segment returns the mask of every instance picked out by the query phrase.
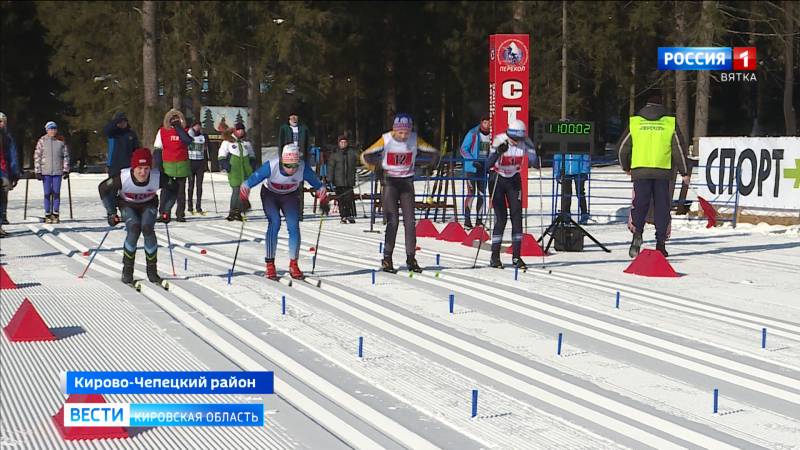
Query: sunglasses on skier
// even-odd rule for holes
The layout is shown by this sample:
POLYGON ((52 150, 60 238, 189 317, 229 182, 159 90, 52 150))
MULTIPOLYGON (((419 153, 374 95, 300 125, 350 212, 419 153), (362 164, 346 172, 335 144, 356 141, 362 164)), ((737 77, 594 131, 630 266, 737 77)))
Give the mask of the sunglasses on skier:
POLYGON ((299 163, 283 163, 282 165, 286 168, 290 169, 294 169, 299 167, 299 163))

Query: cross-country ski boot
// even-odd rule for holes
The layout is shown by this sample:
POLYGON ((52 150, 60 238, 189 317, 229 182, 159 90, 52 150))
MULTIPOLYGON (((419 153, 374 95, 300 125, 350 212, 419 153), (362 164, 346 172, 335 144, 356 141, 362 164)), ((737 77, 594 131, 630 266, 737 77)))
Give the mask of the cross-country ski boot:
POLYGON ((291 278, 301 280, 305 279, 305 275, 303 273, 299 268, 298 264, 297 259, 291 259, 290 262, 289 269, 291 278))
POLYGON ((130 253, 126 250, 123 250, 123 260, 122 279, 121 277, 122 282, 131 285, 133 284, 134 280, 133 276, 135 259, 135 253, 130 253))
POLYGON ((499 250, 499 245, 498 248, 492 250, 492 253, 490 259, 489 266, 493 268, 503 269, 504 268, 503 264, 500 259, 499 250))
POLYGON ((265 275, 268 279, 278 281, 279 279, 274 261, 274 259, 265 259, 266 266, 265 275))
POLYGON ((394 268, 392 258, 390 257, 384 257, 382 261, 381 262, 381 270, 385 272, 392 273, 397 273, 397 269, 394 268))
POLYGON ((157 252, 151 255, 146 253, 146 272, 148 280, 153 283, 161 284, 162 278, 158 275, 157 270, 157 252))
POLYGON ((414 256, 407 256, 407 267, 409 271, 409 272, 422 273, 423 269, 419 266, 414 256))
POLYGON ((629 255, 632 259, 639 255, 641 246, 643 241, 642 233, 638 232, 633 234, 633 239, 631 245, 629 249, 629 255))
POLYGON ((514 257, 512 260, 512 265, 518 269, 523 271, 527 271, 527 266, 523 260, 519 257, 514 257))
POLYGON ((60 223, 59 214, 57 213, 53 213, 51 217, 52 222, 50 222, 54 224, 58 224, 60 223))
POLYGON ((464 222, 464 228, 468 230, 470 230, 474 228, 472 223, 470 217, 466 217, 466 218, 464 222))
POLYGON ((664 241, 658 241, 656 246, 656 250, 658 250, 664 257, 668 257, 669 255, 666 249, 664 241))

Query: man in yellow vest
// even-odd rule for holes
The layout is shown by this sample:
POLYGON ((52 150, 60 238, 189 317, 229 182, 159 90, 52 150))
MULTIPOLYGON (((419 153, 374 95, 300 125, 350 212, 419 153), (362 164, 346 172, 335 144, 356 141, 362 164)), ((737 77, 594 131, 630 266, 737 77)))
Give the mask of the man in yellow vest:
POLYGON ((673 166, 682 176, 684 181, 688 186, 690 179, 687 161, 687 154, 682 143, 682 135, 676 124, 675 117, 668 114, 661 102, 660 96, 652 96, 641 110, 629 119, 629 125, 623 134, 618 147, 620 166, 632 178, 634 191, 628 222, 628 228, 634 235, 629 251, 630 258, 638 256, 642 242, 642 235, 648 211, 652 202, 654 209, 654 218, 656 230, 656 247, 664 256, 668 256, 665 245, 670 233, 672 192, 669 190, 673 166))

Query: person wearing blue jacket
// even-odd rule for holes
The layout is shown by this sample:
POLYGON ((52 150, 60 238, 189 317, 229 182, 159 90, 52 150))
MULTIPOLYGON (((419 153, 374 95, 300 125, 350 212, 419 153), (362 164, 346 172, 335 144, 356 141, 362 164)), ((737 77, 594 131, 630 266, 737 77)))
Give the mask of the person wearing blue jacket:
POLYGON ((268 221, 265 243, 266 251, 265 261, 266 265, 265 276, 276 281, 278 277, 274 261, 276 253, 281 220, 280 213, 284 215, 289 233, 290 277, 303 280, 304 276, 298 265, 299 249, 301 240, 299 222, 301 211, 297 196, 304 182, 308 182, 317 192, 317 196, 321 203, 325 203, 327 195, 326 189, 311 167, 302 160, 297 144, 289 143, 284 146, 280 155, 267 161, 247 178, 240 186, 240 199, 247 210, 250 189, 262 183, 261 194, 262 206, 268 221))
POLYGON ((561 196, 561 213, 568 217, 570 216, 572 196, 572 185, 573 183, 578 194, 580 215, 579 224, 586 224, 590 217, 588 211, 585 188, 591 169, 590 154, 565 154, 563 162, 560 154, 555 154, 553 164, 554 178, 558 180, 561 184, 562 189, 561 196))
POLYGON ((6 236, 1 226, 9 224, 7 217, 8 194, 16 185, 20 176, 20 171, 16 144, 7 127, 7 118, 5 114, 0 111, 0 236, 6 236))
POLYGON ((117 112, 114 116, 111 121, 107 123, 103 130, 103 134, 107 137, 107 159, 106 164, 109 177, 120 176, 121 169, 129 167, 133 151, 140 146, 139 140, 136 134, 131 128, 124 112, 117 112))
POLYGON ((486 178, 485 163, 488 157, 491 144, 490 121, 488 117, 483 117, 478 125, 468 131, 465 136, 460 148, 460 154, 463 160, 464 174, 467 179, 467 194, 465 198, 463 207, 465 220, 463 225, 468 229, 473 228, 471 217, 471 209, 473 198, 477 197, 476 226, 483 227, 483 221, 485 200, 486 178))

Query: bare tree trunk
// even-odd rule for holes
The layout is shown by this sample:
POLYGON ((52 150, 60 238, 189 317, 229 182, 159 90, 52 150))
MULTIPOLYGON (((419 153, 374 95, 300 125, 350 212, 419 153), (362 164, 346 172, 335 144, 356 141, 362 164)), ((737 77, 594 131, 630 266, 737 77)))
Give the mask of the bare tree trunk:
POLYGON ((359 126, 358 101, 358 89, 357 80, 354 76, 353 81, 353 86, 354 108, 354 121, 355 145, 361 145, 361 138, 359 126))
POLYGON ((567 113, 567 12, 566 1, 562 1, 562 60, 561 64, 562 68, 561 79, 562 84, 561 95, 561 119, 566 119, 567 113))
POLYGON ((785 125, 785 134, 790 137, 798 134, 797 128, 796 113, 793 103, 794 65, 794 35, 797 31, 797 27, 793 16, 793 10, 794 6, 793 1, 783 1, 784 13, 784 57, 785 71, 783 101, 783 106, 785 125))
MULTIPOLYGON (((689 121, 689 99, 687 73, 679 70, 674 72, 675 78, 675 86, 676 116, 677 124, 685 139, 691 136, 691 131, 689 121)), ((675 1, 675 16, 677 32, 681 39, 677 42, 678 46, 682 46, 686 44, 684 37, 686 35, 685 4, 680 1, 675 1)), ((687 145, 687 141, 682 144, 687 145)))
POLYGON ((387 127, 391 127, 394 115, 397 113, 396 100, 395 60, 395 51, 390 48, 386 50, 386 52, 385 73, 387 86, 386 85, 385 104, 385 123, 387 127))
POLYGON ((157 109, 158 98, 157 87, 156 47, 155 44, 156 35, 155 20, 157 5, 155 1, 143 1, 142 9, 143 31, 143 60, 142 64, 143 76, 144 98, 144 116, 142 128, 142 142, 148 142, 153 139, 158 128, 157 109))
POLYGON ((512 6, 512 28, 514 33, 524 33, 525 2, 523 1, 514 0, 512 6))
POLYGON ((445 146, 445 132, 446 110, 446 89, 442 88, 440 103, 440 116, 439 139, 439 146, 440 152, 445 146))
MULTIPOLYGON (((695 111, 695 118, 693 140, 707 135, 709 108, 710 82, 710 75, 708 71, 698 71, 695 111)), ((701 18, 699 23, 702 24, 702 28, 699 46, 712 47, 714 35, 714 25, 710 16, 712 11, 715 6, 715 2, 710 0, 704 0, 702 8, 701 18)))
POLYGON ((635 114, 636 79, 636 57, 635 53, 632 57, 631 66, 631 83, 629 89, 629 115, 632 116, 635 114))
POLYGON ((201 109, 200 92, 202 88, 202 70, 199 61, 199 54, 196 43, 192 43, 189 47, 190 53, 190 61, 192 73, 192 114, 195 120, 201 120, 201 109))
POLYGON ((259 100, 260 96, 260 79, 252 61, 251 61, 248 67, 248 107, 250 111, 250 128, 248 132, 249 137, 258 162, 261 163, 262 159, 261 149, 262 145, 261 138, 260 113, 260 104, 259 100))
POLYGON ((174 85, 172 100, 172 108, 180 111, 182 107, 182 93, 183 89, 182 82, 182 77, 178 74, 176 74, 176 79, 174 85))

